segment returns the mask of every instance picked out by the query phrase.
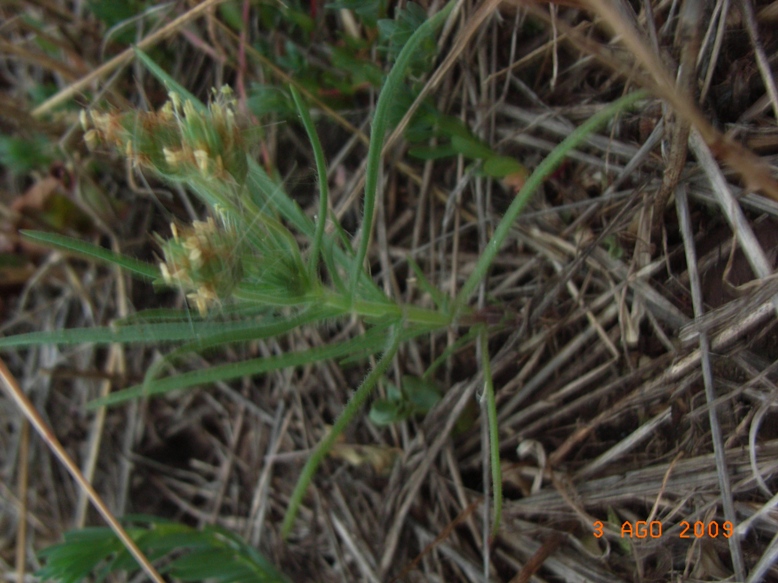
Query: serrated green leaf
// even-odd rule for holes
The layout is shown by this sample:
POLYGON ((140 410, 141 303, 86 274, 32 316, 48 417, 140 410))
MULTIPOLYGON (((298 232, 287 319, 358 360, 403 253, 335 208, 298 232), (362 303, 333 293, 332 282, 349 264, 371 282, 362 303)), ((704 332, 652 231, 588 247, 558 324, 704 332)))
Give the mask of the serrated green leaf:
POLYGON ((199 581, 210 578, 218 578, 220 574, 233 573, 237 569, 245 573, 246 567, 236 563, 234 553, 226 549, 218 548, 199 549, 196 553, 188 553, 172 562, 166 569, 167 574, 185 581, 199 581))
MULTIPOLYGON (((379 36, 389 59, 394 59, 414 34, 428 20, 426 10, 414 2, 410 2, 402 9, 397 11, 393 20, 386 19, 378 21, 379 36)), ((416 73, 425 70, 433 59, 437 51, 433 30, 429 30, 419 42, 410 65, 411 70, 416 73)))
MULTIPOLYGON (((133 515, 122 520, 130 526, 141 522, 146 527, 128 526, 127 532, 150 560, 155 561, 173 552, 186 552, 167 565, 166 571, 183 581, 200 581, 211 579, 221 583, 288 583, 287 579, 257 551, 249 546, 235 534, 217 527, 205 527, 200 530, 181 524, 151 516, 133 515)), ((101 527, 92 527, 65 533, 64 542, 50 547, 41 552, 40 556, 47 564, 36 574, 43 579, 65 583, 80 583, 93 575, 99 582, 112 573, 121 571, 130 573, 138 570, 137 564, 110 529, 101 527)))
POLYGON ((376 21, 384 15, 386 10, 386 0, 336 0, 325 5, 325 9, 334 10, 348 9, 352 11, 363 19, 370 26, 375 26, 376 21))
POLYGON ((306 34, 310 34, 316 29, 316 23, 312 18, 303 11, 290 8, 288 5, 281 5, 284 6, 283 14, 284 18, 294 25, 298 26, 306 34))
POLYGON ((472 134, 467 126, 461 119, 447 115, 440 115, 436 122, 437 127, 440 134, 453 138, 454 136, 458 136, 463 139, 473 139, 472 134))

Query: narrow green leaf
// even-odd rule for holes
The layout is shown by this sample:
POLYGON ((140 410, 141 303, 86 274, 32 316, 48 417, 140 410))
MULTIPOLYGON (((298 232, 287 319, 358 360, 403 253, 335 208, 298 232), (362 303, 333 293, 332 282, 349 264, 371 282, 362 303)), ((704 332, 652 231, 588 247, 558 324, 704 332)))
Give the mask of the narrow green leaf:
POLYGON ((311 256, 309 260, 309 274, 312 279, 318 279, 318 270, 325 227, 329 213, 327 171, 327 166, 324 151, 307 108, 303 102, 300 94, 294 86, 290 84, 290 90, 296 106, 298 113, 307 133, 313 149, 317 169, 319 184, 319 211, 317 219, 315 232, 311 247, 311 256))
POLYGON ((272 357, 252 359, 245 361, 214 366, 207 369, 193 371, 151 382, 147 386, 137 385, 96 400, 89 403, 88 407, 92 409, 103 406, 111 406, 135 398, 163 394, 173 391, 200 385, 205 385, 247 376, 251 376, 285 368, 300 366, 323 360, 338 358, 352 353, 361 349, 365 342, 365 337, 358 337, 345 342, 313 348, 303 352, 296 352, 272 357))
POLYGON ((291 530, 300 506, 307 490, 319 466, 339 437, 358 413, 378 382, 386 372, 398 351, 403 339, 402 329, 399 325, 392 330, 386 350, 375 366, 354 393, 343 411, 310 456, 303 469, 290 499, 281 529, 282 536, 286 538, 291 530))
POLYGON ((39 231, 22 230, 20 232, 26 239, 52 247, 64 250, 68 252, 104 263, 118 266, 144 279, 153 280, 160 278, 160 272, 157 266, 118 254, 98 246, 76 239, 58 234, 39 231))
POLYGON ((360 276, 364 271, 363 267, 372 234, 373 216, 377 193, 377 189, 382 163, 381 157, 385 135, 387 130, 389 109, 402 85, 405 76, 414 59, 417 50, 443 22, 453 8, 455 3, 450 1, 443 9, 416 29, 401 51, 387 78, 377 101, 371 133, 365 177, 364 211, 361 229, 362 235, 353 266, 350 282, 350 289, 352 297, 356 296, 357 286, 360 276))
POLYGON ((444 294, 436 287, 429 282, 420 266, 416 263, 410 255, 409 255, 407 259, 409 265, 414 273, 416 278, 416 282, 423 291, 430 294, 437 308, 445 312, 448 304, 448 297, 444 294))
POLYGON ((453 307, 455 314, 464 307, 476 288, 485 277, 490 267, 510 233, 514 223, 535 192, 541 184, 562 162, 570 151, 620 112, 633 106, 637 101, 646 97, 646 91, 637 91, 621 98, 601 110, 576 129, 546 156, 530 176, 514 199, 498 225, 492 237, 473 270, 455 299, 453 307))
POLYGON ((481 354, 481 367, 484 378, 484 401, 487 413, 489 438, 490 464, 492 477, 493 511, 493 518, 491 531, 492 537, 496 536, 501 522, 503 502, 499 439, 499 433, 494 386, 491 370, 491 362, 488 350, 488 336, 486 327, 480 327, 479 339, 481 354))
POLYGON ((144 386, 148 387, 160 374, 163 369, 183 356, 195 352, 201 352, 214 347, 269 338, 278 337, 302 326, 317 323, 337 317, 342 313, 325 307, 315 306, 294 317, 267 317, 251 326, 251 321, 244 322, 249 326, 245 328, 236 328, 229 330, 216 330, 208 334, 200 334, 199 338, 195 341, 184 344, 153 364, 147 371, 144 381, 144 386))
MULTIPOLYGON (((45 344, 67 345, 87 343, 103 344, 118 343, 154 343, 193 340, 197 342, 192 349, 203 349, 207 347, 232 341, 238 342, 267 337, 290 330, 294 322, 307 322, 309 318, 315 317, 309 315, 290 320, 280 317, 258 322, 249 320, 223 321, 204 321, 200 320, 123 325, 99 328, 81 328, 27 333, 0 339, 0 348, 31 346, 45 344)), ((316 312, 324 317, 330 313, 323 310, 316 312)))
POLYGON ((456 156, 458 152, 451 144, 440 144, 442 145, 428 146, 416 146, 408 149, 408 154, 413 157, 424 160, 434 160, 456 156))
POLYGON ((183 102, 189 100, 198 112, 204 113, 207 109, 204 104, 191 93, 176 81, 145 53, 137 47, 133 48, 135 55, 152 74, 160 81, 164 84, 168 91, 177 93, 183 102))

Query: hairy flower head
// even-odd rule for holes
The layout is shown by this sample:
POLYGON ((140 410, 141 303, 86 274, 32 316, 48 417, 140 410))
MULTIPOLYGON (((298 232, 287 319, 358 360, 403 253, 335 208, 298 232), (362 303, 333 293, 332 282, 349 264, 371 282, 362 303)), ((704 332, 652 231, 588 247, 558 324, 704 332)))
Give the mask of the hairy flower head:
POLYGON ((134 164, 152 169, 169 178, 211 180, 242 184, 248 169, 246 147, 235 114, 235 101, 231 89, 224 87, 215 91, 207 108, 188 100, 184 100, 175 92, 169 93, 169 100, 157 112, 139 112, 127 114, 112 112, 83 111, 79 116, 88 146, 92 148, 101 143, 111 144, 126 154, 134 164))
POLYGON ((172 238, 161 243, 165 261, 159 264, 162 280, 166 285, 182 289, 196 306, 201 315, 205 314, 211 305, 228 298, 242 277, 240 246, 237 233, 232 229, 218 225, 211 216, 205 221, 194 221, 191 226, 179 227, 171 223, 172 238))

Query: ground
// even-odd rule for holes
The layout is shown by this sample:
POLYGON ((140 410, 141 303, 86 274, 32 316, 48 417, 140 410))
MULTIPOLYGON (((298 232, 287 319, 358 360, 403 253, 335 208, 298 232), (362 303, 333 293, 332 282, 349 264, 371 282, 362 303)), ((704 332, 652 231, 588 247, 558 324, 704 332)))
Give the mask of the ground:
MULTIPOLYGON (((74 528, 106 524, 24 416, 36 411, 116 516, 142 512, 196 527, 219 525, 240 536, 293 581, 761 581, 778 580, 772 506, 778 476, 775 403, 778 184, 773 177, 778 99, 772 72, 778 2, 488 2, 458 1, 446 24, 423 41, 388 115, 390 134, 426 91, 407 127, 388 138, 367 264, 378 289, 398 305, 445 311, 435 297, 458 298, 518 196, 528 200, 458 319, 402 343, 366 404, 320 465, 287 540, 281 534, 282 521, 304 464, 386 348, 382 345, 350 360, 324 359, 91 410, 89 401, 137 384, 176 344, 145 338, 124 344, 41 342, 0 349, 8 370, 0 410, 0 571, 30 576, 46 562, 36 555, 74 528), (534 189, 523 188, 564 139, 616 100, 641 89, 647 93, 588 135, 534 189), (496 534, 488 412, 490 375, 494 385, 503 506, 496 534), (11 395, 14 381, 31 403, 25 415, 11 395)), ((108 126, 127 112, 162 109, 169 92, 130 45, 134 45, 203 103, 218 101, 212 89, 229 85, 242 149, 297 202, 307 217, 318 221, 319 188, 313 148, 287 88, 298 88, 323 144, 332 216, 359 242, 368 138, 383 77, 412 32, 441 9, 440 2, 258 2, 48 2, 16 0, 0 6, 0 163, 0 340, 26 332, 105 327, 139 313, 162 319, 175 307, 194 325, 226 317, 233 286, 197 287, 194 299, 97 260, 21 238, 23 228, 62 234, 157 265, 166 259, 162 239, 184 241, 208 230, 207 216, 219 215, 189 189, 147 170, 142 151, 86 142, 119 130, 108 126)), ((363 314, 327 318, 274 336, 198 349, 159 371, 167 377, 253 359, 312 351, 380 329, 380 319, 363 314)), ((193 153, 192 162, 233 181, 237 173, 227 156, 214 168, 193 153)), ((305 260, 310 257, 311 239, 284 219, 305 260)), ((208 248, 236 278, 245 274, 214 245, 208 248)), ((286 307, 274 316, 292 318, 299 313, 286 307)))

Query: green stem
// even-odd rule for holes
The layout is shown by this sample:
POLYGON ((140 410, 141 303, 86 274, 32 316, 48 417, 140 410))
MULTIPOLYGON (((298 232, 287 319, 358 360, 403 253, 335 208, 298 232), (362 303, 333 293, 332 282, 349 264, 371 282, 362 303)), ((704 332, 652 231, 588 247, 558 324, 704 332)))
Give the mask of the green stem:
POLYGON ((389 110, 394 104, 398 90, 401 86, 407 70, 421 45, 444 20, 449 14, 455 3, 450 1, 442 10, 421 25, 411 36, 401 51, 387 78, 377 101, 370 138, 365 178, 364 212, 361 228, 361 238, 351 277, 350 288, 352 297, 356 297, 356 289, 370 243, 377 188, 381 167, 381 158, 384 140, 388 124, 389 110))
POLYGON ((320 195, 319 200, 319 209, 309 262, 309 275, 312 281, 316 281, 318 277, 318 263, 321 256, 321 251, 328 210, 328 193, 327 170, 324 152, 308 110, 305 106, 299 93, 295 86, 290 84, 290 90, 302 122, 305 128, 312 146, 319 180, 320 195))
POLYGON ((548 154, 531 175, 513 201, 498 226, 470 276, 461 289, 454 302, 452 313, 459 314, 479 284, 485 277, 491 265, 507 238, 514 223, 537 189, 546 178, 555 171, 570 151, 583 142, 586 138, 619 113, 647 96, 646 91, 637 91, 621 98, 597 113, 575 130, 562 142, 548 154))
POLYGON ((493 500, 494 498, 493 514, 492 537, 496 535, 500 525, 503 500, 499 445, 499 432, 495 396, 488 345, 488 336, 486 328, 482 327, 480 331, 479 338, 485 389, 484 396, 489 427, 489 438, 490 460, 492 478, 493 500))
POLYGON ((402 335, 402 326, 398 325, 393 328, 388 346, 382 357, 368 375, 349 401, 343 411, 325 436, 319 443, 305 465, 302 471, 291 497, 282 526, 282 537, 287 538, 292 527, 306 492, 319 466, 329 452, 335 442, 359 412, 378 381, 385 374, 400 346, 402 335))
POLYGON ((419 324, 427 327, 444 328, 450 325, 451 319, 448 315, 440 311, 421 308, 411 305, 399 305, 393 302, 375 302, 360 300, 354 300, 335 293, 325 293, 320 299, 322 305, 334 308, 344 313, 349 313, 372 319, 392 319, 401 320, 410 324, 419 324))

